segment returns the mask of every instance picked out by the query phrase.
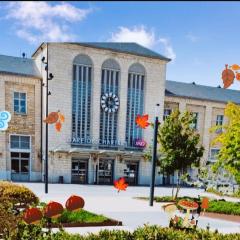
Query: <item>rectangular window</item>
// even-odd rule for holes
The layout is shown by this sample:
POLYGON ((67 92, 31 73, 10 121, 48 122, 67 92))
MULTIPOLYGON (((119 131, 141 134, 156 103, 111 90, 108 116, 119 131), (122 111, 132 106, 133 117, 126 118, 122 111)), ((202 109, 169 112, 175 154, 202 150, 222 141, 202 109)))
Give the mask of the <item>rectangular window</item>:
POLYGON ((217 154, 219 153, 220 149, 212 148, 210 154, 210 159, 216 160, 217 158, 217 154))
POLYGON ((11 149, 30 149, 30 137, 28 136, 22 136, 12 135, 10 138, 10 145, 11 149))
POLYGON ((198 116, 199 116, 198 112, 194 112, 192 113, 194 118, 192 125, 193 129, 198 129, 198 116))
POLYGON ((171 115, 172 111, 172 109, 164 109, 163 121, 165 121, 166 118, 171 115))
POLYGON ((26 93, 16 92, 14 92, 14 112, 18 114, 25 114, 27 113, 26 100, 26 93))
POLYGON ((219 126, 223 125, 223 121, 224 117, 223 115, 217 115, 216 120, 216 125, 218 126, 221 125, 219 126))

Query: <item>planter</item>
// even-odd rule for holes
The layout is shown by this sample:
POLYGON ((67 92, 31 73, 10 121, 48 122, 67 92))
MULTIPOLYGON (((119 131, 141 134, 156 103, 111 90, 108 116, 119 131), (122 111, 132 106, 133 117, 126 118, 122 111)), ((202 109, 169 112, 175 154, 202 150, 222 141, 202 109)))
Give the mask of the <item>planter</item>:
POLYGON ((122 226, 122 223, 123 222, 112 219, 108 219, 108 220, 99 223, 95 222, 89 223, 84 222, 70 223, 49 223, 47 226, 47 228, 57 228, 62 227, 66 228, 71 227, 93 227, 110 226, 122 226))

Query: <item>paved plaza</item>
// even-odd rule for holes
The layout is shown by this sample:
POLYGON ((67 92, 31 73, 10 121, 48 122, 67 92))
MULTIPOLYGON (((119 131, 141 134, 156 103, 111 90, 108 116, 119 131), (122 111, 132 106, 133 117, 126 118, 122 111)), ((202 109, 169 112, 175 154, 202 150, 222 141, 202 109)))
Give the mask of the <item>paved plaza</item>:
MULTIPOLYGON (((63 205, 70 195, 74 194, 82 196, 85 200, 85 209, 123 222, 123 226, 115 227, 99 227, 69 228, 65 229, 69 232, 78 233, 97 232, 101 229, 125 229, 131 231, 146 223, 164 226, 168 226, 168 217, 161 208, 162 203, 154 203, 154 207, 150 207, 148 201, 134 199, 134 197, 149 196, 149 187, 128 187, 127 191, 118 193, 116 189, 112 186, 81 185, 73 184, 49 184, 49 194, 44 193, 44 183, 24 183, 24 185, 31 189, 39 197, 41 201, 60 201, 63 205)), ((201 217, 200 216, 198 226, 205 229, 209 223, 211 231, 216 229, 220 232, 227 233, 240 232, 240 223, 228 221, 224 221, 219 219, 213 219, 205 217, 201 217)), ((213 196, 216 198, 220 198, 208 193, 205 193, 203 189, 183 188, 179 191, 181 196, 186 196, 197 197, 198 195, 205 196, 213 196)), ((155 196, 167 196, 171 195, 172 188, 160 187, 155 187, 155 196)), ((228 200, 237 201, 237 199, 231 198, 225 198, 228 200)))

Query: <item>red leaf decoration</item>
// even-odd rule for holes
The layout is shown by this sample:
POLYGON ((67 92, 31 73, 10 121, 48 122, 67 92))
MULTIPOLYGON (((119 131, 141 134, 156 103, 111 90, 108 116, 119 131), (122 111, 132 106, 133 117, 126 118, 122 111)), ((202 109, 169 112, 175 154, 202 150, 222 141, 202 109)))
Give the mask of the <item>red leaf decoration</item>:
POLYGON ((114 186, 117 190, 118 188, 118 194, 122 189, 122 191, 126 191, 126 189, 128 186, 128 185, 125 181, 125 177, 124 179, 123 177, 119 179, 114 181, 114 186))
POLYGON ((141 116, 141 115, 138 114, 135 121, 136 121, 136 124, 140 127, 144 129, 150 125, 149 121, 148 123, 148 118, 149 118, 148 114, 146 115, 141 116))

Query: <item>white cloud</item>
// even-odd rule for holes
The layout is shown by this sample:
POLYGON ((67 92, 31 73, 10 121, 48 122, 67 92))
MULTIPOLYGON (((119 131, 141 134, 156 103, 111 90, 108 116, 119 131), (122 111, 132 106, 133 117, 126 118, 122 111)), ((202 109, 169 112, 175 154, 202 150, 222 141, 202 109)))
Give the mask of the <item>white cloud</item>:
POLYGON ((139 25, 141 26, 134 26, 131 28, 120 26, 116 32, 111 34, 111 38, 107 41, 120 42, 135 42, 152 49, 155 49, 162 46, 164 50, 165 55, 173 60, 176 58, 176 55, 171 44, 169 40, 165 38, 158 38, 155 33, 153 29, 146 29, 148 28, 143 25, 139 25))
POLYGON ((188 33, 186 36, 186 38, 192 42, 197 42, 199 39, 200 38, 196 36, 191 33, 188 33))
POLYGON ((7 19, 14 19, 17 28, 16 32, 17 36, 27 40, 31 43, 46 41, 69 41, 74 40, 74 35, 69 32, 69 23, 78 22, 83 20, 91 11, 91 9, 81 9, 74 6, 68 3, 62 2, 54 5, 50 3, 46 2, 26 2, 12 2, 7 5, 7 19))
POLYGON ((166 56, 174 61, 176 58, 176 54, 169 40, 165 38, 160 38, 159 41, 160 42, 163 44, 165 51, 166 56))
POLYGON ((119 27, 119 31, 112 33, 112 35, 109 41, 118 42, 136 42, 142 45, 150 48, 154 47, 155 44, 156 46, 156 41, 155 34, 153 30, 148 30, 142 25, 140 26, 135 26, 131 29, 126 27, 119 27))

